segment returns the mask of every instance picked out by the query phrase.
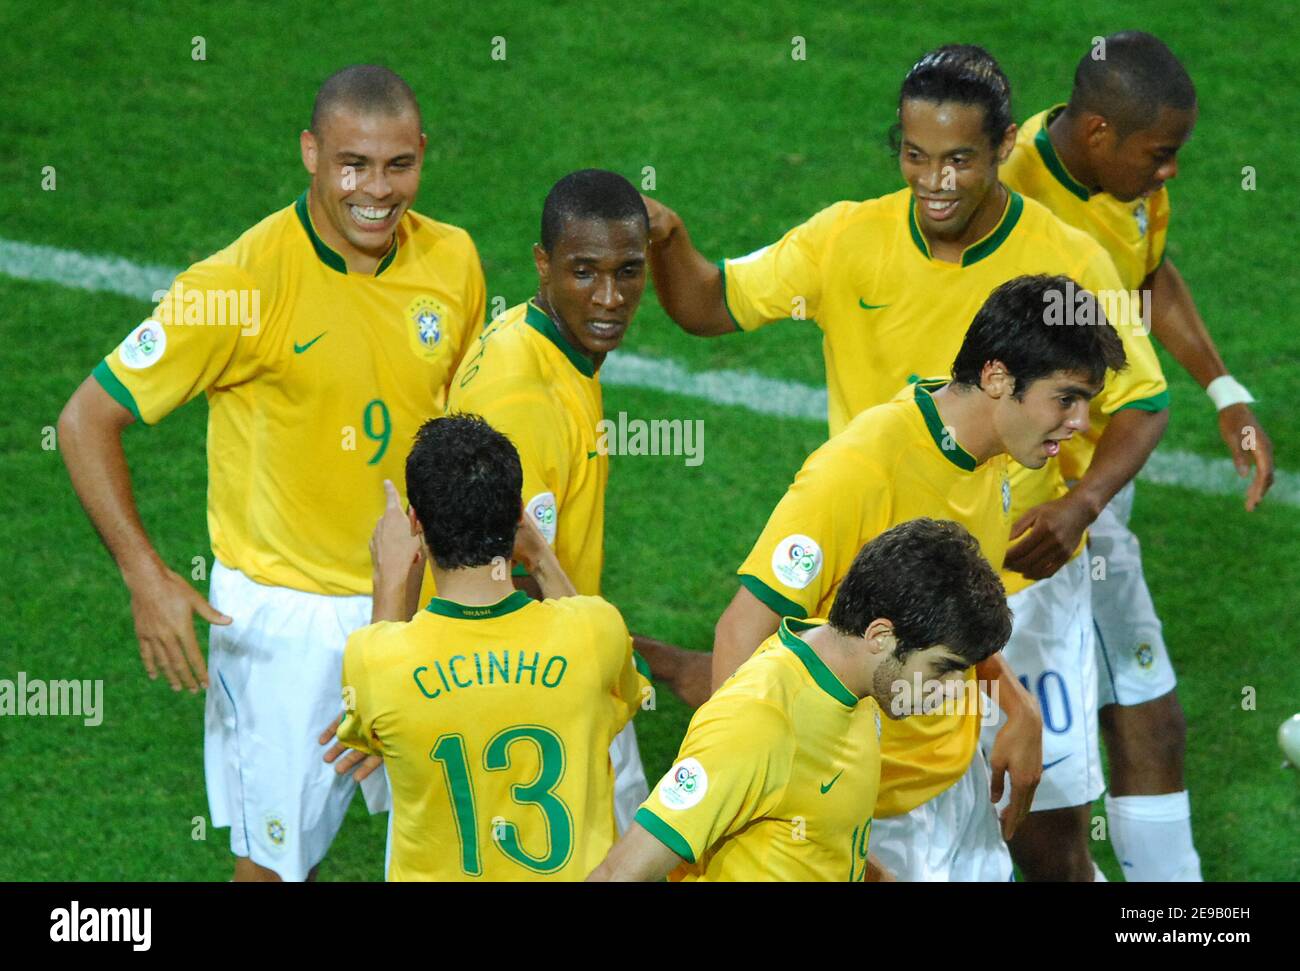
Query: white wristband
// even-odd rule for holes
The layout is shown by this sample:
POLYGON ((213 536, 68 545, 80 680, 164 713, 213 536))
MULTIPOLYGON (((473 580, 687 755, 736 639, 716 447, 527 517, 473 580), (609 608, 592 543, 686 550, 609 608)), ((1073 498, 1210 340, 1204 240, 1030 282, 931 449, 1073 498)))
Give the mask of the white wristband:
POLYGON ((1253 403, 1255 399, 1246 388, 1230 375, 1223 375, 1212 380, 1205 390, 1219 411, 1236 404, 1245 403, 1253 403))

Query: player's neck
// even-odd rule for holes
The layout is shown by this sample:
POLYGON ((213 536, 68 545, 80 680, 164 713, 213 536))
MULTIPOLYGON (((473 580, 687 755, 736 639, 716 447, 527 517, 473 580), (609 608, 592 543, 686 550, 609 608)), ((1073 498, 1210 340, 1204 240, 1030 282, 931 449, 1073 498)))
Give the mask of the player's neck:
POLYGON ((959 262, 966 249, 990 233, 1002 219, 1010 199, 1010 192, 999 180, 982 200, 979 208, 956 238, 944 238, 933 235, 922 227, 922 231, 934 257, 947 262, 959 262))
POLYGON ((372 275, 392 245, 392 236, 380 251, 374 254, 358 249, 339 233, 321 207, 315 193, 309 190, 308 195, 308 209, 314 229, 322 241, 342 257, 349 273, 363 275, 372 275))
POLYGON ((994 429, 989 412, 990 398, 974 389, 970 391, 957 390, 951 382, 932 394, 943 428, 952 434, 956 444, 972 456, 980 464, 1005 450, 994 429))
POLYGON ((605 352, 595 353, 589 351, 581 345, 561 316, 553 310, 544 294, 539 288, 533 300, 537 305, 551 320, 562 337, 576 353, 592 361, 594 367, 598 372, 606 356, 605 352))
POLYGON ((1083 145, 1082 135, 1076 120, 1067 108, 1055 117, 1047 127, 1047 134, 1058 159, 1071 177, 1091 191, 1097 191, 1097 180, 1088 161, 1083 145))
POLYGON ((445 571, 431 562, 431 570, 439 598, 468 606, 486 606, 497 603, 514 592, 514 586, 507 572, 492 564, 445 571))
POLYGON ((798 635, 852 694, 860 700, 871 694, 874 666, 862 647, 862 639, 849 637, 837 631, 828 624, 823 624, 798 635))

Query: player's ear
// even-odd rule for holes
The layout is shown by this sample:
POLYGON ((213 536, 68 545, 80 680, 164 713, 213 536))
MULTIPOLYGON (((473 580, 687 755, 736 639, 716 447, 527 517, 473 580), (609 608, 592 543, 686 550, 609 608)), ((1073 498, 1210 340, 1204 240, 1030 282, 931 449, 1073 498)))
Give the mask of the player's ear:
POLYGON ((318 157, 318 145, 315 135, 308 129, 304 129, 300 134, 300 149, 304 166, 309 173, 314 176, 316 174, 318 157))
POLYGON ((1013 123, 1008 126, 1003 135, 997 150, 998 165, 1005 163, 1014 149, 1018 126, 1013 123))
POLYGON ((423 527, 413 507, 408 507, 408 520, 412 536, 423 536, 423 527))
POLYGON ((993 360, 985 363, 981 371, 980 386, 989 397, 999 399, 1012 392, 1013 380, 1008 373, 1006 367, 1001 361, 993 360))
POLYGON ((877 618, 870 623, 864 635, 869 651, 874 654, 885 654, 892 653, 897 643, 892 622, 886 618, 877 618))
POLYGON ((540 283, 544 285, 549 281, 549 255, 539 243, 533 244, 533 256, 540 283))
POLYGON ((1091 112, 1084 115, 1082 124, 1085 140, 1091 149, 1098 149, 1108 138, 1112 138, 1114 133, 1112 124, 1102 115, 1091 112))

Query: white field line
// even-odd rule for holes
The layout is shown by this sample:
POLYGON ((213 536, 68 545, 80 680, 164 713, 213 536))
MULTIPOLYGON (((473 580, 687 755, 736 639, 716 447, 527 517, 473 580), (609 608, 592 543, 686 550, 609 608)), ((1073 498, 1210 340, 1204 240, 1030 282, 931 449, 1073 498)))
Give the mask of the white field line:
MULTIPOLYGON (((601 372, 607 384, 643 388, 700 399, 719 405, 734 406, 778 418, 825 422, 827 397, 826 388, 734 370, 692 371, 673 361, 622 350, 609 358, 601 372)), ((97 292, 109 292, 150 302, 155 291, 166 289, 179 271, 172 268, 139 264, 117 257, 94 256, 72 250, 0 239, 0 274, 97 292)), ((1247 483, 1238 477, 1229 459, 1210 459, 1181 450, 1157 449, 1139 475, 1140 480, 1181 487, 1208 494, 1241 496, 1247 483)), ((1278 471, 1267 502, 1300 507, 1300 474, 1278 471)), ((135 321, 122 321, 121 331, 124 335, 135 321)))

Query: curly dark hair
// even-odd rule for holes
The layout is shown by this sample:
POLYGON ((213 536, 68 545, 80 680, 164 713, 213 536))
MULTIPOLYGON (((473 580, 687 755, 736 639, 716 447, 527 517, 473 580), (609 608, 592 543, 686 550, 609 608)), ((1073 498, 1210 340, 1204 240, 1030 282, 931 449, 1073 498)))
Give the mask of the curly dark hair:
POLYGON ((419 430, 406 462, 407 496, 422 525, 427 546, 437 565, 444 570, 488 565, 497 557, 510 557, 522 508, 522 469, 515 445, 478 415, 457 413, 427 421, 419 430))

